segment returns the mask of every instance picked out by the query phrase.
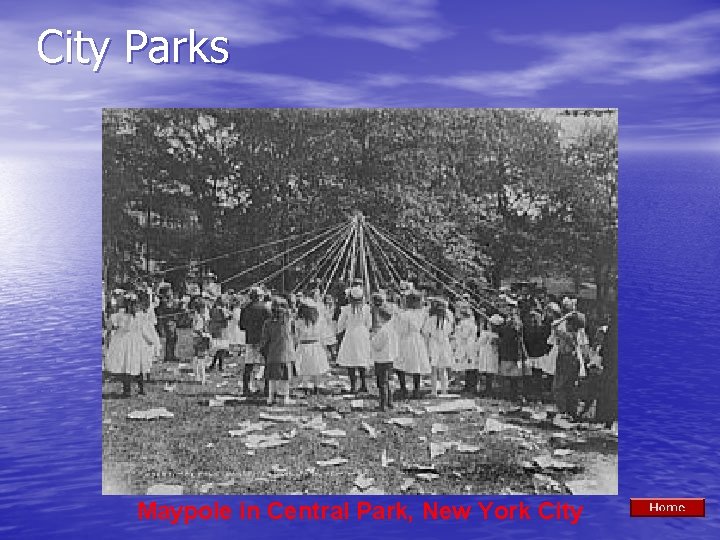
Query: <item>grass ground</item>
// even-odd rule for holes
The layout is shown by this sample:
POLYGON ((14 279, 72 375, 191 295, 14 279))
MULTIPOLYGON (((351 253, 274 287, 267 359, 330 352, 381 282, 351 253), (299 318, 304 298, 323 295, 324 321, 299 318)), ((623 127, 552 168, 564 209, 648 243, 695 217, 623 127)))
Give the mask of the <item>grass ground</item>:
MULTIPOLYGON (((399 494, 613 493, 617 491, 617 438, 593 425, 555 426, 550 419, 540 419, 548 407, 539 404, 520 410, 507 401, 475 398, 475 409, 456 413, 425 412, 425 407, 453 400, 449 398, 430 399, 427 389, 420 399, 397 402, 393 411, 378 412, 375 385, 369 384, 370 395, 360 396, 361 408, 336 388, 326 388, 322 395, 306 397, 297 390, 294 405, 267 407, 264 400, 228 401, 217 407, 216 396, 240 396, 240 365, 231 359, 223 374, 212 372, 204 386, 192 380, 192 374, 175 363, 155 363, 151 382, 145 385, 146 395, 120 399, 120 383, 103 382, 103 493, 145 494, 151 486, 159 484, 181 486, 184 494, 345 494, 353 492, 399 494), (252 449, 245 444, 246 437, 232 437, 229 432, 259 421, 262 414, 288 416, 287 421, 268 423, 252 434, 284 434, 289 442, 280 447, 252 449), (128 420, 128 412, 163 407, 175 415, 171 418, 151 420, 128 420), (342 429, 346 436, 325 436, 319 428, 323 422, 326 430, 342 429), (342 464, 323 467, 316 462, 337 458, 348 460, 342 464), (430 444, 454 442, 431 457, 430 444), (387 423, 392 418, 411 418, 409 427, 387 423), (487 419, 495 420, 498 431, 485 430, 487 419), (377 432, 376 439, 370 436, 363 422, 377 432), (446 431, 432 433, 439 423, 446 431), (383 466, 383 452, 389 462, 383 466)), ((339 369, 327 380, 342 381, 339 369)))

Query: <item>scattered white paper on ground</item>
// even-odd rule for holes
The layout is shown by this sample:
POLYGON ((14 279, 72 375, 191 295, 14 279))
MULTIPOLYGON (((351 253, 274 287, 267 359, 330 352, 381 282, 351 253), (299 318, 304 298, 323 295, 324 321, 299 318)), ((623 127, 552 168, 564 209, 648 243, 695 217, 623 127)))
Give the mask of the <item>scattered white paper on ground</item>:
POLYGON ((513 427, 508 424, 503 423, 491 418, 487 418, 484 427, 484 431, 488 433, 500 432, 505 431, 513 427))
POLYGON ((431 428, 431 432, 432 434, 443 433, 448 431, 448 429, 447 425, 439 423, 433 423, 431 428))
POLYGON ((341 465, 347 463, 348 463, 348 459, 337 457, 339 458, 334 458, 329 460, 319 461, 316 462, 317 465, 321 467, 325 467, 341 465))
POLYGON ((162 407, 163 408, 154 408, 143 411, 139 410, 130 412, 127 416, 128 419, 139 420, 150 420, 162 418, 173 418, 174 414, 168 411, 166 408, 162 407))
POLYGON ((412 479, 405 479, 401 485, 400 487, 400 491, 406 491, 412 487, 415 483, 416 482, 412 479))
POLYGON ((361 424, 362 428, 368 433, 371 439, 376 439, 377 437, 377 430, 371 426, 367 423, 363 421, 361 424))
POLYGON ((476 404, 474 400, 470 399, 455 399, 457 400, 448 401, 435 405, 427 406, 425 409, 427 413, 454 413, 464 411, 472 411, 476 409, 476 404))
POLYGON ((292 422, 305 422, 309 418, 300 416, 286 415, 275 414, 263 412, 259 416, 260 420, 265 420, 279 423, 292 422))
POLYGON ((310 429, 319 431, 327 429, 327 424, 322 420, 322 416, 315 416, 307 422, 303 423, 300 427, 303 429, 310 429))
POLYGON ((325 437, 333 438, 338 437, 344 437, 347 435, 345 431, 340 429, 330 429, 328 430, 324 430, 320 432, 321 435, 325 437))
POLYGON ((364 491, 371 487, 374 483, 374 479, 365 477, 364 473, 360 473, 355 479, 354 484, 357 488, 364 491))
POLYGON ((272 448, 288 444, 291 440, 283 438, 278 434, 267 435, 251 433, 247 435, 243 442, 249 448, 254 450, 257 449, 272 448))
POLYGON ((432 460, 446 453, 453 445, 458 443, 452 442, 431 442, 429 446, 430 458, 432 460))
POLYGON ((147 491, 147 495, 183 495, 183 487, 180 485, 156 484, 149 487, 147 491))
POLYGON ((261 431, 270 426, 276 425, 275 423, 266 421, 258 422, 244 421, 239 423, 240 429, 234 430, 230 430, 229 432, 232 437, 239 437, 251 432, 257 431, 261 431))
POLYGON ((553 419, 553 425, 562 429, 572 429, 576 427, 576 424, 570 422, 563 418, 559 416, 555 416, 553 419))
POLYGON ((339 448, 340 446, 340 442, 334 439, 323 439, 325 440, 321 440, 320 444, 323 446, 335 448, 339 448))
POLYGON ((481 447, 475 445, 471 445, 463 443, 460 443, 456 445, 456 449, 458 452, 465 453, 475 453, 480 451, 481 447))
POLYGON ((533 458, 533 463, 542 469, 546 469, 551 468, 553 461, 552 457, 548 455, 541 455, 533 458))
POLYGON ((403 417, 395 417, 397 418, 392 418, 386 421, 386 423, 400 426, 405 427, 411 427, 415 425, 415 420, 411 418, 403 417))

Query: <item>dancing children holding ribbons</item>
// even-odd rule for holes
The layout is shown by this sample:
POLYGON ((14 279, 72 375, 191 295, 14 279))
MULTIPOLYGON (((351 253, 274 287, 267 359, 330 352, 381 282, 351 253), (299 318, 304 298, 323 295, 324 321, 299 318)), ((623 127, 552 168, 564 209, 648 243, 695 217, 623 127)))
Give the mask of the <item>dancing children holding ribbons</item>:
POLYGON ((344 333, 337 360, 338 366, 347 367, 351 385, 350 393, 355 393, 357 389, 357 376, 359 373, 360 381, 359 393, 367 393, 366 378, 366 370, 371 361, 370 337, 369 332, 372 323, 370 308, 364 302, 364 292, 361 286, 353 286, 349 292, 349 305, 343 307, 339 316, 337 328, 338 333, 344 333))
POLYGON ((254 391, 252 387, 253 373, 256 368, 263 365, 265 361, 261 351, 262 339, 262 330, 265 323, 271 316, 271 311, 265 301, 263 291, 257 288, 251 288, 250 293, 251 303, 241 311, 238 327, 245 332, 246 347, 243 362, 243 395, 248 396, 254 391))
POLYGON ((398 355, 396 364, 402 395, 406 398, 407 392, 405 378, 406 374, 411 374, 413 378, 413 398, 419 398, 421 376, 431 374, 431 369, 426 342, 421 332, 428 314, 423 306, 421 293, 413 289, 406 294, 406 309, 397 314, 393 325, 398 337, 398 355))
POLYGON ((395 359, 398 353, 397 339, 393 327, 389 322, 393 316, 393 309, 388 303, 376 307, 376 323, 373 327, 371 339, 372 356, 379 394, 381 412, 393 408, 392 392, 389 383, 395 359))
POLYGON ((155 342, 152 335, 148 330, 145 318, 139 312, 137 294, 131 293, 124 297, 125 311, 117 313, 114 319, 115 330, 112 335, 105 359, 105 371, 121 377, 123 388, 123 397, 130 397, 132 380, 136 380, 138 387, 138 393, 143 396, 144 392, 143 370, 147 368, 147 357, 155 342))
POLYGON ((337 321, 334 320, 334 316, 336 308, 335 304, 335 300, 333 296, 328 294, 323 297, 323 303, 321 312, 321 316, 324 320, 325 339, 324 341, 329 353, 330 359, 335 360, 337 353, 337 321))
POLYGON ((292 365, 295 360, 295 350, 293 334, 293 322, 291 318, 288 303, 284 298, 275 298, 272 302, 271 318, 266 321, 262 329, 261 345, 266 361, 265 376, 268 382, 268 394, 267 401, 268 405, 272 405, 276 395, 282 396, 284 405, 291 405, 290 394, 290 381, 292 365))
POLYGON ((455 327, 454 335, 455 371, 465 373, 465 392, 475 393, 477 384, 477 325, 474 318, 471 306, 465 302, 461 302, 458 306, 458 321, 455 327))
POLYGON ((422 329, 422 333, 426 337, 430 362, 432 370, 431 377, 431 395, 437 398, 437 384, 439 379, 442 394, 448 394, 448 371, 453 365, 453 355, 450 337, 453 331, 453 316, 448 307, 448 301, 442 298, 431 299, 431 306, 429 315, 422 329))
POLYGON ((325 343, 326 336, 325 321, 321 320, 321 308, 317 302, 309 298, 303 298, 300 302, 298 308, 298 317, 295 324, 297 342, 296 357, 296 368, 298 377, 310 381, 312 391, 316 396, 319 392, 319 385, 320 377, 329 371, 328 352, 325 343))
POLYGON ((488 327, 481 330, 478 337, 478 373, 484 375, 484 395, 489 398, 493 393, 493 382, 499 371, 499 329, 504 322, 504 318, 498 314, 494 314, 483 322, 488 327))
POLYGON ((157 319, 151 303, 151 299, 148 293, 142 291, 137 294, 137 307, 138 311, 136 317, 140 319, 143 326, 143 332, 151 338, 152 343, 147 345, 147 351, 143 358, 142 367, 142 371, 147 381, 150 381, 150 374, 154 360, 160 357, 161 349, 161 343, 156 328, 157 319))

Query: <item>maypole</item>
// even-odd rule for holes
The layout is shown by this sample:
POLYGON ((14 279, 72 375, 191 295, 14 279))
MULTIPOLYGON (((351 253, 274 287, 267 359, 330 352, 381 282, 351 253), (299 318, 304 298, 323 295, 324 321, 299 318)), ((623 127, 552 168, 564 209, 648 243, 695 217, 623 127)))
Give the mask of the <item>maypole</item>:
POLYGON ((359 218, 360 214, 356 213, 353 217, 353 226, 355 233, 352 243, 349 276, 350 285, 352 286, 352 283, 355 277, 355 273, 357 258, 358 247, 359 225, 359 218))
POLYGON ((365 297, 369 299, 370 293, 370 284, 367 265, 367 257, 364 232, 365 228, 365 220, 363 215, 359 214, 357 218, 359 225, 359 247, 361 276, 363 280, 363 285, 365 292, 365 297))
POLYGON ((340 279, 344 281, 347 265, 350 260, 350 254, 352 241, 351 240, 354 236, 356 231, 355 228, 355 222, 351 220, 350 230, 341 248, 339 256, 335 264, 329 274, 329 276, 323 291, 323 296, 325 295, 331 286, 335 278, 336 273, 344 261, 343 267, 340 274, 340 279))

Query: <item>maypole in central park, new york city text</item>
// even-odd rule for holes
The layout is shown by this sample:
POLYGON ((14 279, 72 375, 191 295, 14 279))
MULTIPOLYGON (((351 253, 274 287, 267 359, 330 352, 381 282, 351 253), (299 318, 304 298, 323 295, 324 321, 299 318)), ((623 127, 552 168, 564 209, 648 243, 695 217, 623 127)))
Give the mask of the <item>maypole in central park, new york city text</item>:
MULTIPOLYGON (((240 503, 236 518, 242 520, 258 520, 264 517, 273 521, 285 520, 336 521, 346 521, 350 519, 384 521, 403 521, 412 522, 414 517, 407 505, 399 502, 380 504, 367 501, 345 502, 334 504, 286 504, 279 501, 272 501, 263 508, 259 505, 240 503)), ((477 517, 485 521, 532 520, 534 515, 544 521, 565 521, 575 526, 579 521, 585 506, 553 501, 542 501, 534 508, 529 504, 521 501, 514 504, 498 504, 493 501, 479 501, 475 504, 442 504, 438 502, 422 502, 422 519, 434 521, 465 520, 477 517)), ((146 502, 138 503, 138 520, 167 521, 172 525, 181 524, 186 525, 196 520, 204 521, 217 520, 227 521, 233 518, 232 506, 216 502, 202 505, 163 505, 154 501, 146 502)))

